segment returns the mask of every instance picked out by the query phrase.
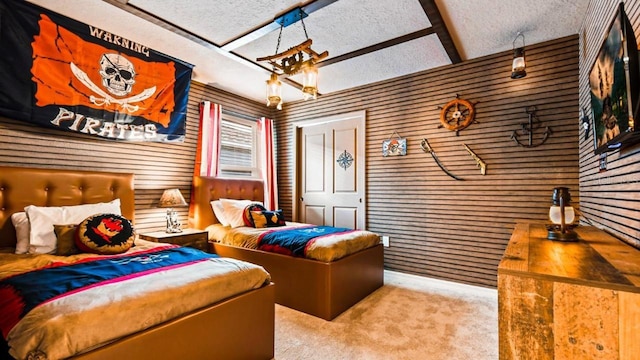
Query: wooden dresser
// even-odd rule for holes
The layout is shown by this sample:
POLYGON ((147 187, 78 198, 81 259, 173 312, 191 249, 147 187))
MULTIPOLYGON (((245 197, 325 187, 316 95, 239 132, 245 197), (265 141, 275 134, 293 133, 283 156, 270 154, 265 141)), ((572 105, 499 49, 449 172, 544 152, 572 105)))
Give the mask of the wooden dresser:
POLYGON ((538 360, 551 359, 640 359, 640 251, 594 227, 580 226, 576 228, 580 241, 571 243, 556 242, 546 239, 547 231, 543 224, 517 223, 498 269, 499 335, 499 349, 500 359, 538 360))

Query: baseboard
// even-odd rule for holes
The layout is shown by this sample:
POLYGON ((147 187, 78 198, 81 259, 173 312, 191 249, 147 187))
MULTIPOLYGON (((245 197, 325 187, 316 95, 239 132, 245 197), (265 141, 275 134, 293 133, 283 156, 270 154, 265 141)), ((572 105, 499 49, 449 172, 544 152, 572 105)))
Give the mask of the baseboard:
POLYGON ((448 291, 457 291, 484 297, 497 297, 497 289, 488 288, 472 285, 443 280, 419 275, 405 273, 384 269, 385 280, 389 276, 399 278, 403 278, 419 282, 427 288, 435 288, 448 291))

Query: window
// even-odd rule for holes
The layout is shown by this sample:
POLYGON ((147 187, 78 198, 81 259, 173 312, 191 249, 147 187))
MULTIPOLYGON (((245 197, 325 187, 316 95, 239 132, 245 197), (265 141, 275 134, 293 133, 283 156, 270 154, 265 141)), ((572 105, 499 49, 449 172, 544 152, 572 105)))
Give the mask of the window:
POLYGON ((247 120, 231 115, 222 113, 221 130, 220 171, 220 176, 225 177, 247 177, 260 178, 260 172, 259 174, 257 123, 256 121, 247 120))

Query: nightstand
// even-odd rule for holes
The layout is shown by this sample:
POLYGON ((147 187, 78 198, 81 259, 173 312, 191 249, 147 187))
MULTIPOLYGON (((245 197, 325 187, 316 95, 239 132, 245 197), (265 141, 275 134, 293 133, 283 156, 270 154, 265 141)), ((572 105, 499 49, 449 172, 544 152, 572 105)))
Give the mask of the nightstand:
POLYGON ((188 228, 179 233, 168 233, 164 231, 159 231, 139 234, 139 238, 149 241, 160 242, 192 247, 204 251, 208 251, 208 232, 204 230, 188 229, 188 228))

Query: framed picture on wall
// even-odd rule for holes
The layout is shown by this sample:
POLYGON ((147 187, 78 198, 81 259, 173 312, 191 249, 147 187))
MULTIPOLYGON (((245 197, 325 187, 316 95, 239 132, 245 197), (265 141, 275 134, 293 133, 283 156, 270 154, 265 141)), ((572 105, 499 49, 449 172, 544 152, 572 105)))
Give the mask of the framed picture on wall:
POLYGON ((398 139, 389 139, 383 141, 383 156, 397 156, 406 155, 406 138, 400 138, 398 139))
POLYGON ((384 157, 391 156, 402 156, 406 155, 407 147, 406 142, 406 138, 401 138, 395 130, 387 140, 383 140, 382 147, 382 152, 384 157))
POLYGON ((637 138, 635 131, 634 120, 638 115, 640 79, 640 69, 636 39, 630 22, 624 10, 624 4, 620 3, 615 16, 607 30, 605 39, 598 53, 589 75, 591 99, 591 105, 594 118, 593 126, 595 154, 615 150, 637 138))

